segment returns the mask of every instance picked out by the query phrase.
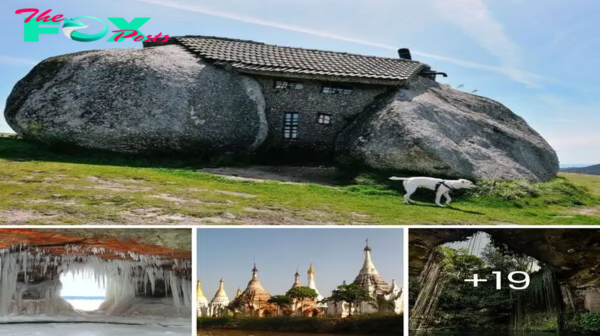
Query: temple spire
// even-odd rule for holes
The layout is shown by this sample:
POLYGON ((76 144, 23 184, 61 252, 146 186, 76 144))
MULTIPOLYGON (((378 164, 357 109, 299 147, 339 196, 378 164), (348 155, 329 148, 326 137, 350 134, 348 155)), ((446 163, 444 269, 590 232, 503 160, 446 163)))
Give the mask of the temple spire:
POLYGON ((201 282, 199 279, 197 282, 197 291, 196 295, 198 306, 204 306, 209 303, 207 299, 203 293, 201 286, 201 282))
POLYGON ((222 278, 221 277, 218 291, 218 293, 224 293, 224 279, 222 278))
MULTIPOLYGON (((324 298, 319 292, 316 286, 315 275, 315 271, 312 261, 307 272, 308 278, 308 287, 312 289, 316 292, 317 296, 317 301, 322 301, 324 298)), ((323 307, 324 304, 321 303, 317 305, 323 307)))
POLYGON ((256 266, 256 263, 254 263, 254 268, 253 266, 252 272, 253 278, 257 278, 258 276, 258 270, 256 266))
POLYGON ((201 286, 201 282, 199 279, 197 282, 197 297, 199 298, 204 297, 203 290, 202 292, 201 286))
POLYGON ((215 294, 215 295, 211 301, 211 303, 216 304, 221 304, 226 305, 230 302, 224 288, 224 281, 221 277, 218 290, 215 294))
POLYGON ((295 279, 293 286, 291 287, 294 288, 302 286, 300 280, 300 276, 298 272, 298 269, 294 275, 295 279))
POLYGON ((363 250, 365 254, 363 265, 359 273, 360 274, 369 274, 373 275, 378 274, 378 272, 375 267, 372 261, 371 254, 372 250, 369 245, 368 243, 368 239, 365 240, 366 244, 364 249, 363 250))

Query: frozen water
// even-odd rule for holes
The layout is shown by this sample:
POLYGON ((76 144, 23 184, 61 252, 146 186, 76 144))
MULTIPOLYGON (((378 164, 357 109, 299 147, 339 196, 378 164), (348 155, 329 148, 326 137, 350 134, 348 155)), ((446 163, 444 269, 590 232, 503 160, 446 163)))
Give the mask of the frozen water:
POLYGON ((187 336, 191 335, 191 326, 165 327, 154 325, 127 325, 105 324, 63 324, 52 323, 48 324, 22 324, 6 325, 0 324, 0 335, 15 336, 112 336, 118 336, 125 335, 130 336, 134 335, 155 336, 187 336))
POLYGON ((105 300, 72 300, 66 299, 67 302, 72 305, 74 309, 84 311, 92 311, 97 310, 104 301, 105 300))
POLYGON ((166 260, 157 256, 136 254, 132 252, 112 251, 106 249, 90 248, 75 245, 65 247, 69 254, 54 256, 39 248, 31 248, 21 245, 8 250, 0 250, 0 317, 10 315, 50 315, 80 313, 59 296, 63 285, 56 279, 34 284, 27 281, 28 277, 34 270, 41 270, 45 273, 55 267, 58 274, 71 273, 75 275, 94 279, 99 286, 106 288, 106 300, 99 309, 101 314, 117 316, 152 315, 171 317, 184 317, 191 316, 191 281, 176 276, 173 271, 164 269, 162 265, 173 264, 176 269, 191 269, 191 260, 166 260), (162 280, 166 288, 174 294, 170 299, 154 300, 143 300, 137 296, 141 283, 148 293, 155 292, 157 280, 162 280), (40 300, 23 300, 23 294, 29 290, 39 293, 40 300), (113 253, 116 259, 102 259, 96 256, 97 253, 113 253), (21 282, 17 280, 19 273, 23 273, 25 280, 21 282), (145 285, 149 282, 150 286, 145 285))

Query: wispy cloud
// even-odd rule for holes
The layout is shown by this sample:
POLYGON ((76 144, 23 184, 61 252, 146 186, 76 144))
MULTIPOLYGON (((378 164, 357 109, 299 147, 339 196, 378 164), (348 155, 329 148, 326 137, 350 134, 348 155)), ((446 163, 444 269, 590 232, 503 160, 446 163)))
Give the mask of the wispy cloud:
POLYGON ((38 63, 37 61, 29 58, 0 55, 0 65, 8 65, 25 66, 29 66, 34 65, 38 63))
POLYGON ((436 11, 438 16, 458 27, 463 33, 472 39, 483 48, 498 59, 501 63, 506 75, 517 81, 533 86, 539 78, 532 77, 531 74, 525 74, 517 70, 520 64, 520 55, 519 48, 505 32, 500 22, 496 20, 484 2, 484 0, 458 0, 454 1, 440 0, 434 0, 433 7, 436 11))
MULTIPOLYGON (((351 43, 391 50, 397 50, 397 47, 366 40, 354 38, 330 32, 324 31, 257 18, 238 13, 224 11, 211 9, 203 6, 186 4, 176 2, 168 0, 137 0, 137 1, 208 15, 248 23, 307 34, 351 43)), ((541 82, 552 81, 552 79, 546 77, 507 66, 497 66, 482 64, 460 59, 418 51, 411 51, 414 55, 449 63, 469 68, 479 69, 499 73, 509 77, 516 81, 530 86, 534 86, 541 82)), ((511 49, 509 42, 502 48, 511 49)), ((464 0, 467 1, 477 1, 475 0, 464 0)))

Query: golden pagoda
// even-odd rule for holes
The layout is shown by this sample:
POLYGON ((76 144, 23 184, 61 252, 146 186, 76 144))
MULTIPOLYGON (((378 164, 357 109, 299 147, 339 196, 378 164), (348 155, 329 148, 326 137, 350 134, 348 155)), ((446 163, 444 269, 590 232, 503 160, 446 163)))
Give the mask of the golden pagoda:
POLYGON ((256 309, 260 309, 262 305, 266 304, 271 296, 262 286, 258 277, 258 269, 256 268, 256 264, 254 264, 254 268, 252 270, 252 279, 248 283, 246 288, 242 294, 247 298, 251 299, 252 301, 251 305, 256 309))

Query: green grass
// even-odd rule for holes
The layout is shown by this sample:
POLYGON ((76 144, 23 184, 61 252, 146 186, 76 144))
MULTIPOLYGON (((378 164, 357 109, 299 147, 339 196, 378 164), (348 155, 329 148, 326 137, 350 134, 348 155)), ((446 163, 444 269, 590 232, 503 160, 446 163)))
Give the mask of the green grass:
POLYGON ((147 158, 92 152, 82 149, 56 150, 18 139, 0 138, 0 224, 162 224, 166 223, 227 224, 494 224, 506 223, 527 224, 600 224, 600 176, 567 174, 547 183, 530 183, 519 181, 499 183, 479 182, 482 187, 473 193, 456 192, 451 208, 441 208, 431 205, 432 193, 422 193, 416 196, 421 200, 417 205, 406 206, 401 202, 402 188, 400 183, 385 184, 383 180, 372 175, 360 175, 349 184, 333 186, 235 180, 195 171, 199 168, 224 163, 214 161, 207 163, 201 158, 147 158))
POLYGON ((324 333, 389 335, 403 335, 403 315, 383 315, 373 314, 371 315, 360 315, 346 318, 330 317, 315 318, 313 317, 286 317, 282 316, 276 317, 257 318, 253 317, 236 318, 232 317, 210 318, 202 317, 198 318, 198 329, 234 329, 260 331, 304 333, 324 333))

